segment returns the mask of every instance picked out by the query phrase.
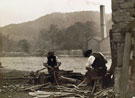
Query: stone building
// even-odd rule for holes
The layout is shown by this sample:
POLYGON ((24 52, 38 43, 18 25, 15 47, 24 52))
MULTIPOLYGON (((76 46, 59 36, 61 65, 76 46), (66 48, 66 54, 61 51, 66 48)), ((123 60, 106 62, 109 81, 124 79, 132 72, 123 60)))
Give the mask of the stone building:
MULTIPOLYGON (((109 30, 108 29, 112 28, 110 26, 107 30, 106 27, 105 10, 105 6, 103 5, 102 5, 100 7, 100 31, 101 37, 96 37, 98 36, 94 37, 90 37, 88 40, 88 49, 91 49, 96 52, 100 51, 101 52, 106 55, 107 54, 108 55, 109 54, 110 55, 111 54, 110 45, 110 41, 109 32, 108 34, 109 30)), ((110 23, 112 23, 111 21, 110 23)))
POLYGON ((100 51, 100 44, 99 46, 101 39, 100 37, 91 37, 89 38, 88 39, 88 49, 92 49, 94 51, 100 51))
POLYGON ((110 38, 108 35, 107 37, 101 40, 101 38, 99 37, 90 37, 88 40, 88 49, 91 49, 95 52, 99 52, 99 51, 103 53, 104 54, 111 54, 110 43, 110 38))
POLYGON ((115 93, 122 98, 130 98, 133 96, 135 96, 135 47, 135 25, 135 0, 112 0, 112 20, 114 24, 112 25, 112 29, 110 32, 111 45, 112 55, 112 68, 115 72, 115 84, 114 89, 115 87, 115 93))
POLYGON ((100 50, 102 53, 107 54, 105 53, 110 54, 111 54, 110 43, 110 37, 108 35, 107 37, 101 40, 99 44, 100 50))

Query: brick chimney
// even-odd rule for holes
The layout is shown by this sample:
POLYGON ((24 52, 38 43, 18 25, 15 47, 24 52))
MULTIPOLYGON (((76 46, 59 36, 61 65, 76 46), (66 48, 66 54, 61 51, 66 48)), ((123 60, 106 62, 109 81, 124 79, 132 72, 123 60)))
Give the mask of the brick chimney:
POLYGON ((100 19, 101 33, 101 39, 103 39, 107 37, 106 29, 105 16, 105 6, 104 5, 100 5, 100 19))

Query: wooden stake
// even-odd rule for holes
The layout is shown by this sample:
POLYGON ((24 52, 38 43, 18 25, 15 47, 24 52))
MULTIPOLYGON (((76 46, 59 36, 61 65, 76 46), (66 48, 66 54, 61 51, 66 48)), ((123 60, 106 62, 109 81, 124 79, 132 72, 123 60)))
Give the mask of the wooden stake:
POLYGON ((129 64, 130 59, 131 45, 131 33, 126 33, 125 40, 124 48, 123 59, 123 63, 121 75, 121 79, 120 82, 121 80, 120 89, 120 98, 127 98, 126 95, 127 95, 128 83, 128 78, 129 64))

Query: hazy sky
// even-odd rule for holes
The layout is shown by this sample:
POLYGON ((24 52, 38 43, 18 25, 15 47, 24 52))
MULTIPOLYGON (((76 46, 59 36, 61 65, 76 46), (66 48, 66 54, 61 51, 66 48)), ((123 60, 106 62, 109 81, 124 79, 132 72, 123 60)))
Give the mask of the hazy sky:
POLYGON ((55 12, 66 12, 83 11, 88 11, 92 10, 99 11, 99 5, 103 4, 104 5, 106 6, 106 13, 111 13, 111 0, 0 0, 0 26, 4 26, 13 23, 19 23, 28 21, 37 19, 38 18, 44 15, 49 14, 55 12))

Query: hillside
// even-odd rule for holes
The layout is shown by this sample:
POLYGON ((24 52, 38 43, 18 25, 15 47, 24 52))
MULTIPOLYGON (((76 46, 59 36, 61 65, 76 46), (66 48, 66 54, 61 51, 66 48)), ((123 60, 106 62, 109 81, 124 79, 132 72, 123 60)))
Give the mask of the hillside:
MULTIPOLYGON (((30 43, 32 47, 35 46, 36 42, 38 42, 39 33, 43 30, 49 30, 51 24, 58 25, 56 26, 60 29, 67 28, 77 22, 79 22, 84 23, 88 21, 96 23, 96 25, 97 25, 95 29, 98 31, 99 31, 100 22, 99 19, 100 19, 99 16, 99 12, 89 11, 82 11, 80 12, 64 13, 54 13, 43 16, 33 21, 31 21, 19 24, 11 24, 4 27, 1 27, 0 30, 0 34, 1 32, 4 36, 8 37, 9 40, 12 40, 17 42, 21 40, 26 40, 30 43)), ((109 21, 111 15, 106 15, 106 21, 109 21)))

